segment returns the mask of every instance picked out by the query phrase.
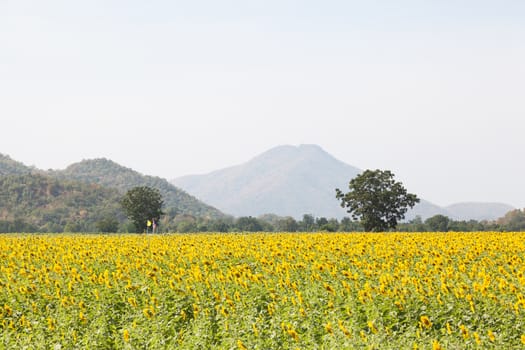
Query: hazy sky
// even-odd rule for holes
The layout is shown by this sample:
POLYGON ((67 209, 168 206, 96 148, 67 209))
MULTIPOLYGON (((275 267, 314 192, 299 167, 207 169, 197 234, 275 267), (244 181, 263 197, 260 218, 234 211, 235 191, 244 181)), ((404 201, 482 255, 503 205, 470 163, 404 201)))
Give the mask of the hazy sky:
POLYGON ((63 168, 82 159, 105 157, 147 174, 169 178, 210 171, 240 163, 272 147, 283 144, 316 143, 342 161, 363 168, 391 169, 410 191, 441 206, 460 201, 498 201, 525 208, 525 1, 439 0, 390 1, 272 1, 150 1, 0 0, 0 152, 39 168, 63 168))

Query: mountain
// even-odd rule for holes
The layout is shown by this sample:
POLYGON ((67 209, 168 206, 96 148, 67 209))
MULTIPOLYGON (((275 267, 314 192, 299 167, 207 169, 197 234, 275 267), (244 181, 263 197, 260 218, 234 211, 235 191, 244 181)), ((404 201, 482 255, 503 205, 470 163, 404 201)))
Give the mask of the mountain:
POLYGON ((318 216, 337 217, 343 217, 345 212, 335 199, 335 188, 345 186, 351 178, 357 175, 361 171, 338 160, 316 145, 301 145, 297 147, 285 145, 274 148, 254 158, 246 163, 220 170, 207 174, 181 177, 171 182, 177 186, 225 212, 238 216, 256 216, 268 213, 293 216, 299 218, 306 213, 311 213, 318 216))
POLYGON ((136 186, 148 186, 156 188, 160 191, 164 201, 164 207, 166 212, 173 212, 190 215, 198 217, 219 218, 225 216, 220 211, 202 202, 171 184, 167 180, 157 177, 143 175, 129 168, 127 168, 107 159, 101 158, 102 159, 85 160, 71 165, 64 170, 52 171, 53 176, 58 178, 98 184, 105 187, 117 189, 122 193, 136 186))
POLYGON ((95 184, 85 184, 80 182, 61 180, 41 174, 33 173, 0 176, 0 232, 61 232, 65 229, 67 231, 97 231, 96 223, 108 217, 113 218, 118 221, 124 221, 125 217, 122 212, 119 202, 121 195, 117 190, 105 188, 95 184))
POLYGON ((515 209, 515 208, 509 205, 501 203, 490 203, 468 202, 463 203, 458 203, 450 205, 444 208, 449 213, 449 217, 456 220, 471 220, 471 219, 479 221, 486 220, 492 220, 503 217, 507 213, 515 209))
MULTIPOLYGON (((318 216, 341 218, 348 215, 335 198, 335 188, 340 188, 344 191, 348 189, 349 180, 359 174, 362 170, 338 160, 316 145, 303 145, 295 146, 285 145, 273 148, 243 164, 201 175, 184 176, 170 181, 177 186, 225 212, 238 216, 258 216, 269 213, 300 218, 306 213, 318 216)), ((439 214, 455 219, 495 219, 500 217, 513 207, 502 205, 471 203, 466 203, 454 205, 444 208, 423 200, 407 213, 406 219, 409 220, 419 216, 423 219, 439 214)))

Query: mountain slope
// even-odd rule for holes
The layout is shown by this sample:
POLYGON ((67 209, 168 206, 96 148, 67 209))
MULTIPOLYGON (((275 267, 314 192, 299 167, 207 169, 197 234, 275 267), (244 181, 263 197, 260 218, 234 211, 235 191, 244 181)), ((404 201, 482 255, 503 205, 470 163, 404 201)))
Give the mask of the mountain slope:
POLYGON ((143 175, 129 168, 124 167, 108 159, 95 159, 91 160, 85 160, 71 165, 64 170, 56 171, 52 173, 59 178, 81 181, 87 183, 95 183, 107 187, 117 189, 124 192, 136 186, 148 186, 159 189, 163 197, 165 211, 170 211, 174 210, 178 213, 187 214, 200 217, 218 218, 225 216, 220 211, 198 200, 192 196, 170 184, 167 180, 157 177, 143 175))
POLYGON ((23 174, 31 173, 34 169, 23 164, 23 163, 16 161, 12 159, 8 156, 0 153, 0 176, 23 174))
POLYGON ((340 217, 344 216, 345 212, 335 199, 335 188, 347 186, 349 180, 361 171, 336 159, 317 146, 313 145, 301 145, 297 147, 291 146, 279 146, 264 153, 243 164, 220 170, 204 175, 186 176, 173 180, 172 183, 201 199, 222 210, 237 216, 251 215, 255 216, 267 213, 275 213, 281 215, 290 215, 298 218, 307 213, 312 213, 319 216, 340 217))
POLYGON ((503 217, 507 213, 515 208, 509 205, 501 203, 487 203, 468 202, 464 203, 458 203, 450 205, 444 208, 449 213, 449 217, 456 220, 469 220, 471 219, 479 221, 486 220, 492 220, 503 217))
POLYGON ((95 231, 97 221, 110 217, 122 221, 126 218, 122 212, 119 202, 121 195, 117 190, 105 188, 98 185, 57 179, 50 176, 39 174, 14 175, 0 176, 0 232, 14 231, 3 226, 18 225, 17 233, 22 230, 46 232, 62 232, 62 230, 95 231))
POLYGON ((435 215, 442 215, 450 217, 451 214, 445 209, 441 207, 423 199, 420 199, 420 203, 416 204, 413 208, 408 211, 405 217, 406 221, 412 220, 418 216, 424 220, 435 215))

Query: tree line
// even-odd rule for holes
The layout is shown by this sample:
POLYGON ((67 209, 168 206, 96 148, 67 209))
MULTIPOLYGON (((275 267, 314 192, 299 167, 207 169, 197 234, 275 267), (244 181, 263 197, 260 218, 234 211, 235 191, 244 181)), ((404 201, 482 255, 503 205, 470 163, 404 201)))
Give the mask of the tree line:
MULTIPOLYGON (((236 218, 208 219, 189 216, 176 216, 169 221, 161 219, 160 232, 178 232, 182 233, 199 232, 327 232, 366 232, 363 222, 353 220, 346 216, 341 219, 321 217, 316 217, 310 214, 304 214, 302 218, 298 220, 291 217, 280 217, 273 215, 265 215, 258 217, 247 216, 236 218)), ((507 213, 504 217, 494 221, 460 220, 454 220, 442 215, 436 215, 424 220, 420 217, 404 222, 399 223, 395 229, 390 229, 385 231, 412 232, 453 232, 502 231, 525 231, 525 210, 517 209, 507 213)))
MULTIPOLYGON (((245 216, 236 218, 228 217, 217 219, 209 219, 187 215, 163 216, 159 221, 159 232, 163 233, 172 232, 186 233, 195 232, 317 232, 364 232, 365 230, 361 222, 351 220, 348 216, 341 219, 321 217, 316 217, 310 214, 304 214, 301 219, 295 219, 291 217, 279 217, 275 215, 265 215, 258 217, 245 216)), ((462 232, 489 231, 525 231, 525 210, 516 209, 508 213, 503 217, 495 221, 454 220, 442 215, 436 215, 425 220, 420 217, 398 224, 396 231, 403 232, 447 232, 451 231, 462 232)), ((136 229, 133 223, 129 220, 121 222, 115 218, 107 217, 99 220, 84 229, 81 225, 67 224, 51 232, 96 232, 129 233, 144 232, 136 229)), ((11 220, 0 220, 0 232, 6 233, 11 232, 45 232, 35 225, 25 222, 21 219, 11 220)))

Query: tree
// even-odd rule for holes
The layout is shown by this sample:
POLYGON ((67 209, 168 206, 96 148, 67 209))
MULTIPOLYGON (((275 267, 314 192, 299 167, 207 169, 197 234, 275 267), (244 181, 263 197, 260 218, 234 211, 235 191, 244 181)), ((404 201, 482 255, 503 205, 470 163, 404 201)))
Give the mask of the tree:
POLYGON ((349 182, 349 193, 343 193, 340 189, 336 189, 336 198, 341 201, 341 206, 346 209, 351 215, 354 220, 360 220, 365 230, 378 232, 396 228, 398 220, 403 219, 409 207, 411 208, 420 201, 415 194, 408 193, 401 182, 395 182, 393 173, 387 170, 383 170, 367 170, 357 176, 349 182))
POLYGON ((96 230, 102 233, 114 233, 118 231, 119 227, 119 221, 116 219, 112 217, 106 217, 96 222, 96 230))
POLYGON ((403 231, 414 232, 427 232, 428 230, 428 226, 426 226, 422 219, 421 215, 417 215, 416 217, 411 220, 407 223, 404 224, 403 231))
POLYGON ((501 225, 505 231, 520 231, 525 230, 525 210, 516 209, 506 213, 505 216, 497 220, 497 223, 501 225))
POLYGON ((147 229, 147 222, 152 220, 159 221, 160 216, 164 214, 162 211, 163 201, 159 190, 146 186, 140 186, 133 188, 127 192, 121 202, 121 204, 128 217, 134 224, 136 229, 140 232, 142 232, 147 229))
POLYGON ((302 231, 309 232, 314 230, 315 222, 313 215, 309 214, 304 214, 303 217, 302 221, 299 222, 299 226, 302 231))
POLYGON ((338 219, 332 218, 326 221, 328 222, 324 224, 319 227, 321 231, 334 232, 338 231, 339 227, 339 224, 337 220, 338 219))
POLYGON ((242 217, 238 218, 235 224, 236 228, 240 230, 240 231, 249 232, 258 232, 263 231, 263 226, 262 226, 260 221, 253 217, 249 216, 250 217, 242 217))
POLYGON ((228 232, 233 226, 233 218, 229 217, 225 218, 223 218, 212 220, 210 227, 211 231, 214 232, 228 232))
POLYGON ((64 228, 64 232, 70 233, 74 233, 81 232, 82 230, 81 225, 77 222, 73 221, 67 223, 64 228))
POLYGON ((437 214, 425 220, 425 223, 430 231, 439 232, 445 232, 449 231, 449 229, 450 219, 446 216, 439 214, 437 214))
POLYGON ((317 217, 315 221, 317 228, 319 228, 319 229, 323 226, 327 224, 328 224, 328 219, 324 217, 317 217))
POLYGON ((195 222, 189 221, 182 221, 178 223, 177 228, 177 232, 183 233, 196 232, 198 231, 197 225, 195 222))
POLYGON ((354 222, 348 217, 343 217, 341 220, 339 227, 339 230, 343 232, 347 232, 362 231, 362 227, 361 227, 360 223, 354 222))
POLYGON ((283 232, 295 232, 297 231, 299 226, 298 225, 297 221, 292 217, 287 217, 280 219, 277 223, 277 230, 283 232))

